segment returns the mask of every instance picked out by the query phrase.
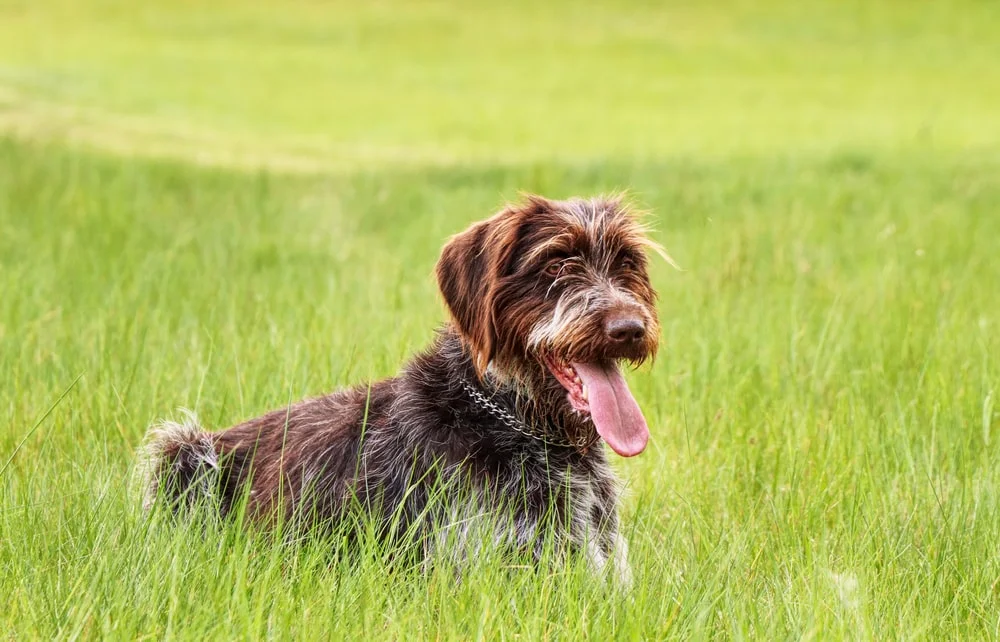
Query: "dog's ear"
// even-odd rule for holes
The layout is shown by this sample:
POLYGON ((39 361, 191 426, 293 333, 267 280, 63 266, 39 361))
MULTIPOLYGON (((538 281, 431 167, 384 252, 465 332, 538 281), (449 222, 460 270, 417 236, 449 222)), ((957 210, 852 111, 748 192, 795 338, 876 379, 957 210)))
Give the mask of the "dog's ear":
POLYGON ((495 320, 494 300, 500 280, 515 243, 518 226, 518 211, 509 208, 485 221, 475 224, 465 231, 452 237, 443 249, 436 267, 436 275, 441 292, 460 335, 470 351, 476 371, 481 376, 494 356, 495 344, 495 320))

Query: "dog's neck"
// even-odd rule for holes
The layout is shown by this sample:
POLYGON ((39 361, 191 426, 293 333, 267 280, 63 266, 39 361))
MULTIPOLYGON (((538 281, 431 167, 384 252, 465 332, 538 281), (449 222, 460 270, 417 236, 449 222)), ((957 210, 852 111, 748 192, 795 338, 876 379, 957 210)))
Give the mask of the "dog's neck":
POLYGON ((578 444, 591 444, 597 440, 596 429, 588 417, 575 412, 567 402, 565 389, 548 372, 539 362, 528 357, 515 363, 492 361, 482 376, 477 373, 468 349, 457 332, 450 325, 440 332, 436 347, 438 353, 445 357, 454 369, 454 375, 474 386, 489 398, 503 405, 527 426, 533 426, 554 443, 567 442, 578 444))

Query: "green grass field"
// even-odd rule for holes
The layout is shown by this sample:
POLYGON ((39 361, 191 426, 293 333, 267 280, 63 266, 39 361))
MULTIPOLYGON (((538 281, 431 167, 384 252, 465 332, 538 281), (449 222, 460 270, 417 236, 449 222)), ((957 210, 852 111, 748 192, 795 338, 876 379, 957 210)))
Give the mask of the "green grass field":
POLYGON ((348 639, 997 639, 1000 634, 1000 43, 1000 7, 990 2, 767 3, 727 2, 708 6, 560 2, 465 6, 445 3, 236 3, 0 0, 0 595, 0 635, 7 638, 348 639), (143 519, 127 482, 134 455, 149 422, 187 406, 216 428, 349 383, 392 374, 445 317, 430 273, 443 239, 525 190, 560 197, 622 188, 654 212, 655 236, 685 269, 653 268, 663 326, 661 356, 629 377, 654 435, 646 454, 615 465, 628 490, 624 510, 636 582, 626 595, 597 586, 578 565, 509 570, 493 559, 478 560, 458 584, 452 574, 392 567, 377 554, 332 563, 322 541, 291 548, 229 526, 179 526, 143 519))

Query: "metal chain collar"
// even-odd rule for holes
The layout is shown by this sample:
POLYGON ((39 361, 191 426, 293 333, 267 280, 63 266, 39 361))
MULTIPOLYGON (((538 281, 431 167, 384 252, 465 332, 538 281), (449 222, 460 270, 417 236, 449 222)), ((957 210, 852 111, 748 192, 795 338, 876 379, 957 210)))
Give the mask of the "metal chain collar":
POLYGON ((599 438, 596 434, 592 437, 581 435, 575 440, 563 439, 565 440, 551 439, 542 431, 537 430, 534 426, 528 425, 511 412, 497 404, 480 390, 462 377, 460 381, 463 388, 473 401, 481 406, 506 426, 524 435, 540 441, 546 445, 573 448, 584 455, 599 438))

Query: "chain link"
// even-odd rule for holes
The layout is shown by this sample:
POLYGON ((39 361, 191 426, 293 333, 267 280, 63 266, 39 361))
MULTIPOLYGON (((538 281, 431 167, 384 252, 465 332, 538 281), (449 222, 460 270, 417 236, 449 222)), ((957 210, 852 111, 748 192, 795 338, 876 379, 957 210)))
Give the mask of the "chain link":
POLYGON ((506 426, 526 436, 530 437, 548 445, 571 448, 575 449, 583 454, 597 441, 597 436, 589 437, 582 435, 575 440, 557 440, 549 439, 545 434, 526 424, 512 413, 499 405, 469 382, 463 378, 459 380, 466 393, 476 402, 506 426))

